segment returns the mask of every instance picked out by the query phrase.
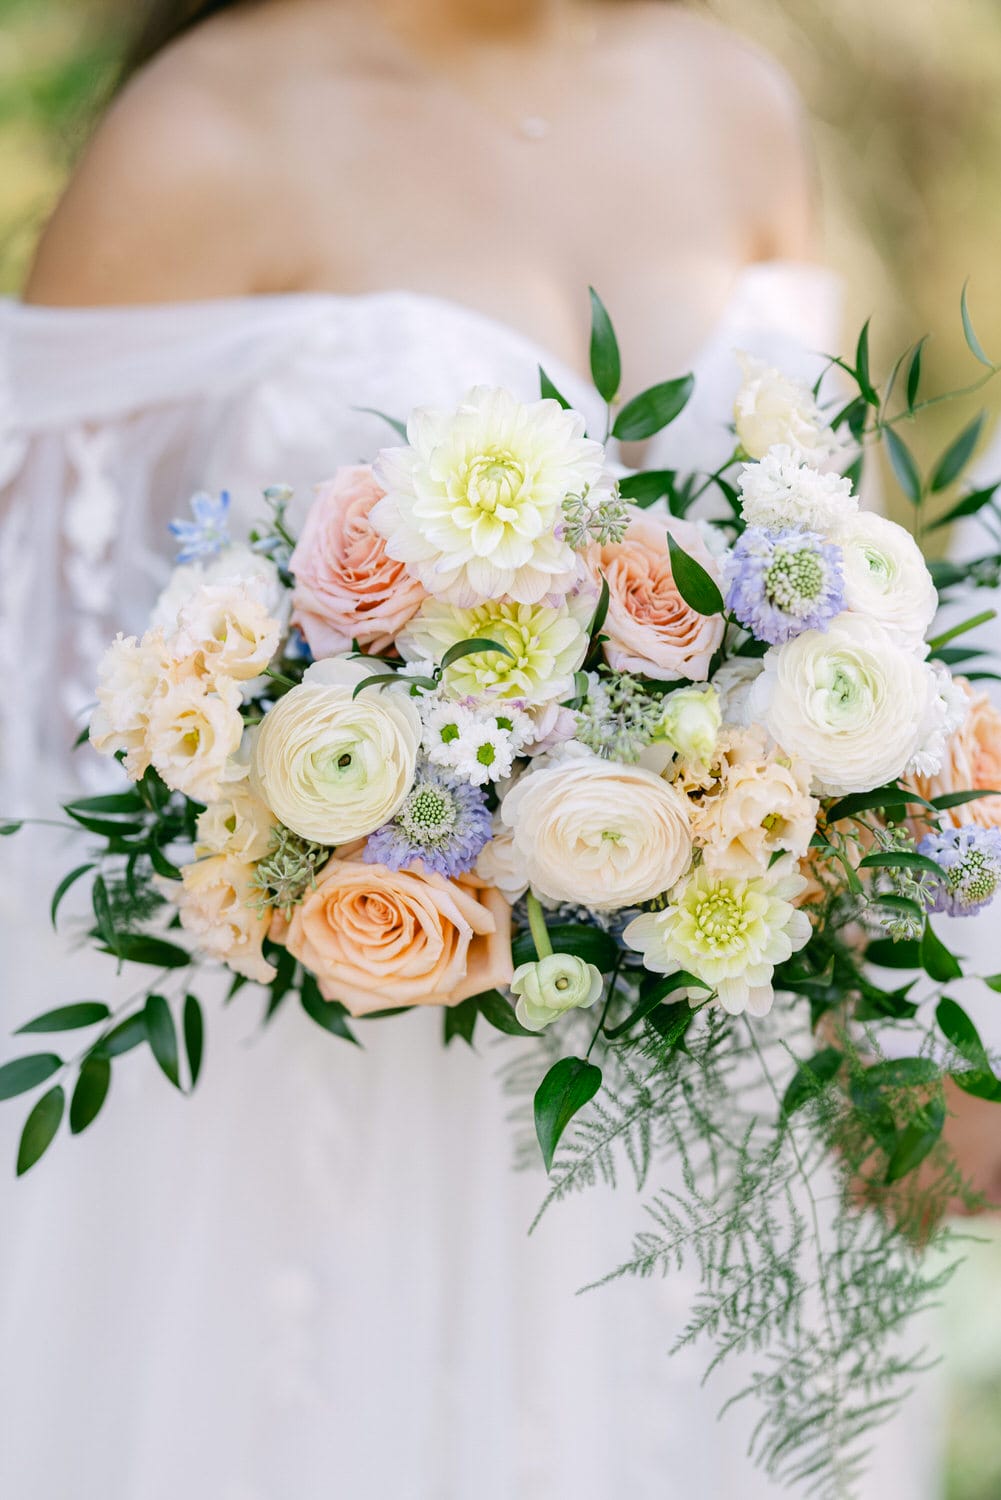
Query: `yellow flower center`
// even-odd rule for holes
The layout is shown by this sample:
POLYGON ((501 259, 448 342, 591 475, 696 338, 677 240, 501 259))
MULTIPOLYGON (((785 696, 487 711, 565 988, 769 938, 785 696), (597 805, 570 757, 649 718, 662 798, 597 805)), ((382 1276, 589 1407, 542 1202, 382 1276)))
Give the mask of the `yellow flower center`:
POLYGON ((730 891, 722 888, 715 888, 701 895, 693 905, 692 914, 701 936, 707 944, 719 948, 730 947, 739 939, 746 925, 746 915, 741 904, 730 891))
POLYGON ((466 475, 466 495, 470 504, 478 510, 491 514, 510 512, 516 507, 525 478, 523 468, 509 452, 501 450, 482 454, 472 461, 466 475))

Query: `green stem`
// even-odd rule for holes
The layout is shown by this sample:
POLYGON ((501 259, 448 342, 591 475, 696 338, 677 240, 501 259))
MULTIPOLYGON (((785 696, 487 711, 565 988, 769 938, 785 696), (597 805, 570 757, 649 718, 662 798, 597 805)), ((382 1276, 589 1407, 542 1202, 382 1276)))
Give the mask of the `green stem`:
POLYGON ((531 889, 527 894, 526 901, 529 926, 536 950, 537 957, 540 961, 552 955, 553 950, 541 904, 531 889))
POLYGON ((598 1023, 595 1029, 585 1054, 585 1060, 589 1060, 590 1056, 598 1037, 602 1033, 608 1012, 616 991, 617 983, 620 971, 625 955, 620 952, 610 976, 606 995, 598 1023))

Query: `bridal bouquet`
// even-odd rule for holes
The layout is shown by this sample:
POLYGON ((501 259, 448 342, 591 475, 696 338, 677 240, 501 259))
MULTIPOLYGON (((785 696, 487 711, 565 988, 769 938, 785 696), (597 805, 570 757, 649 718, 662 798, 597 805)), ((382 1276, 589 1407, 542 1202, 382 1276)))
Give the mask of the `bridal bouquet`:
MULTIPOLYGON (((992 611, 934 625, 941 603, 974 584, 998 585, 1001 553, 963 569, 926 562, 920 540, 947 520, 978 514, 997 532, 996 486, 935 504, 960 479, 981 431, 976 418, 925 476, 899 431, 923 411, 922 344, 905 354, 882 391, 869 373, 868 331, 812 390, 744 355, 731 458, 712 475, 615 468, 608 441, 643 442, 676 419, 692 394, 692 377, 668 381, 620 404, 620 354, 607 312, 594 296, 590 364, 609 422, 599 442, 543 373, 541 401, 524 404, 504 389, 473 388, 453 411, 418 409, 371 465, 344 467, 319 487, 294 535, 288 489, 266 490, 268 518, 248 539, 229 536, 227 497, 196 496, 191 520, 174 523, 180 560, 142 638, 118 636, 102 661, 89 742, 119 761, 130 788, 66 805, 96 850, 60 883, 52 914, 77 880, 91 883, 94 944, 120 964, 148 965, 157 976, 123 1012, 92 1000, 58 1008, 21 1028, 28 1034, 95 1029, 76 1059, 40 1051, 0 1067, 0 1099, 45 1086, 22 1134, 18 1172, 35 1165, 61 1126, 70 1071, 69 1129, 81 1133, 101 1110, 115 1059, 146 1044, 175 1088, 196 1084, 205 1031, 191 972, 209 962, 266 991, 269 1018, 291 994, 319 1026, 350 1043, 361 1020, 419 1006, 441 1009, 446 1043, 484 1024, 521 1039, 508 1068, 511 1089, 527 1088, 552 1200, 628 1166, 642 1188, 668 1157, 681 1165, 647 1201, 648 1221, 620 1272, 664 1273, 694 1257, 704 1288, 681 1335, 758 1357, 747 1387, 765 1402, 754 1450, 774 1474, 844 1495, 861 1435, 886 1414, 913 1362, 895 1346, 904 1319, 942 1284, 919 1254, 956 1198, 975 1204, 943 1142, 947 1085, 1001 1101, 1001 1079, 970 1018, 946 989, 964 973, 938 918, 979 913, 1001 887, 1001 718, 984 693, 979 651, 953 644, 992 611), (910 530, 865 507, 857 493, 865 454, 881 440, 913 512, 910 530)), ((972 354, 992 373, 963 299, 963 320, 972 354)))

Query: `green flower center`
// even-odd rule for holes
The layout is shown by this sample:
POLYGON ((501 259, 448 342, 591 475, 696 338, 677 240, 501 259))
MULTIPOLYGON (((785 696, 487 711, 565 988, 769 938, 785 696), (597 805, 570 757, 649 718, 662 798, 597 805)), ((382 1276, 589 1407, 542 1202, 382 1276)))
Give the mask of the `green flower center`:
POLYGON ((983 854, 976 850, 969 850, 961 861, 948 872, 948 884, 963 904, 978 905, 992 899, 998 887, 998 873, 994 866, 986 860, 983 854))
POLYGON ((719 949, 730 948, 738 941, 744 929, 746 919, 742 904, 729 890, 717 888, 699 896, 692 909, 692 914, 701 937, 708 946, 719 949))
POLYGON ((489 766, 493 764, 496 758, 496 751, 494 745, 488 742, 482 745, 477 749, 476 758, 479 763, 485 766, 489 766))
POLYGON ((523 468, 509 452, 500 450, 478 456, 470 465, 466 477, 466 492, 468 501, 478 510, 491 514, 504 509, 509 509, 516 505, 525 479, 523 468))
POLYGON ((408 836, 416 843, 425 845, 446 838, 454 827, 457 819, 457 810, 453 799, 440 789, 426 783, 417 786, 407 798, 398 816, 399 822, 408 836))
POLYGON ((769 602, 785 613, 799 615, 806 613, 823 591, 825 576, 823 564, 817 554, 807 549, 797 550, 777 549, 765 576, 765 592, 769 602))

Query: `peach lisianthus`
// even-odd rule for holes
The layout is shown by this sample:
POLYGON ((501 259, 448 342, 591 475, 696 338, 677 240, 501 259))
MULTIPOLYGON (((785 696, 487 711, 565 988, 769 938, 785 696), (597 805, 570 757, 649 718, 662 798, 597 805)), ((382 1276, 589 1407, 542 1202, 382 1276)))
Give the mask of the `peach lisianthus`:
POLYGON ((349 650, 353 640, 377 653, 387 650, 427 596, 420 582, 387 554, 384 539, 371 524, 370 512, 384 494, 366 465, 339 468, 333 479, 318 488, 289 564, 295 578, 292 619, 300 628, 315 656, 323 657, 349 650))
POLYGON ((696 841, 703 846, 703 863, 714 873, 750 878, 766 873, 777 852, 791 853, 798 861, 805 857, 815 830, 819 801, 809 795, 810 767, 777 749, 767 749, 761 730, 730 731, 725 754, 721 758, 721 778, 716 792, 701 799, 692 816, 696 841))
POLYGON ((277 914, 270 934, 316 976, 322 995, 341 1002, 355 1015, 418 1004, 447 1006, 510 981, 513 973, 510 940, 510 906, 500 893, 469 876, 453 881, 415 868, 399 871, 354 859, 332 857, 287 923, 277 914))
POLYGON ((677 589, 671 567, 668 534, 719 583, 718 569, 696 525, 630 506, 628 527, 621 542, 590 549, 587 563, 595 575, 604 575, 609 585, 609 607, 604 627, 606 660, 615 671, 637 672, 665 682, 685 678, 697 681, 707 680, 710 662, 724 635, 723 616, 705 616, 690 608, 677 589))
MULTIPOLYGON (((993 705, 986 691, 978 691, 966 678, 958 677, 954 680, 969 698, 969 708, 966 718, 948 741, 941 767, 933 776, 912 778, 916 790, 927 799, 967 790, 1001 790, 1001 712, 993 705)), ((972 823, 982 827, 1001 827, 1001 795, 978 798, 948 810, 942 815, 956 826, 972 823)))
POLYGON ((262 984, 270 983, 276 972, 263 955, 263 942, 268 933, 269 915, 257 909, 252 881, 254 866, 228 853, 197 860, 183 868, 181 882, 162 882, 162 890, 177 907, 182 927, 194 940, 200 952, 222 962, 234 972, 262 984))

